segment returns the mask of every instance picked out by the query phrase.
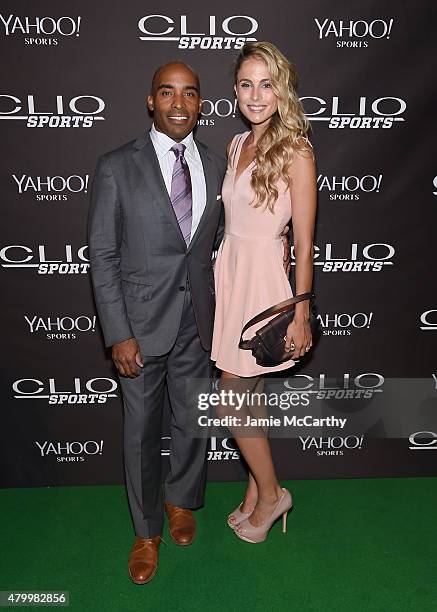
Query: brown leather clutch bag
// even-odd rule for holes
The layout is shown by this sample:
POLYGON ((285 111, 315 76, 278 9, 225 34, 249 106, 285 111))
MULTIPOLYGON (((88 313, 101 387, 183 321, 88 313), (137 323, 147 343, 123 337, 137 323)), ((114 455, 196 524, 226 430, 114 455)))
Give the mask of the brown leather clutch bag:
POLYGON ((292 358, 293 351, 285 351, 285 338, 288 326, 293 320, 295 312, 295 304, 301 301, 310 299, 310 314, 309 323, 313 337, 315 336, 318 328, 317 310, 314 301, 315 297, 315 293, 304 293, 279 303, 267 309, 256 316, 246 323, 242 330, 239 344, 239 348, 245 350, 251 350, 252 354, 256 360, 257 364, 264 367, 270 367, 278 365, 292 358), (256 331, 254 336, 251 339, 243 340, 243 336, 246 330, 257 323, 276 314, 279 314, 262 327, 256 331))

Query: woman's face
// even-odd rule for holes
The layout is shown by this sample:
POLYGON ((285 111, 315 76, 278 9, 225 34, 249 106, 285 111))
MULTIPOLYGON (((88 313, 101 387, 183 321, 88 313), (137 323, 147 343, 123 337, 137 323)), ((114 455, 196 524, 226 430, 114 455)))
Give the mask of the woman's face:
POLYGON ((256 58, 249 58, 244 60, 237 74, 237 81, 234 87, 240 111, 249 120, 251 124, 259 125, 268 123, 278 107, 278 99, 272 88, 271 81, 271 77, 267 65, 263 60, 256 58))

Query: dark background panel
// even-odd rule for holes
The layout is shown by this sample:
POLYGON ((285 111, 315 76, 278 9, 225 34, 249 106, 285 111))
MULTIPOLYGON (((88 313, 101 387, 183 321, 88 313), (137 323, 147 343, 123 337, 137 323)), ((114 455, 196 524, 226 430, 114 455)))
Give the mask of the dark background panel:
MULTIPOLYGON (((0 118, 2 220, 0 274, 2 289, 1 469, 0 487, 122 483, 122 409, 119 387, 105 403, 97 404, 86 384, 93 379, 117 380, 108 349, 104 349, 86 266, 86 249, 80 259, 80 249, 86 245, 86 223, 92 178, 98 156, 140 135, 151 126, 145 103, 154 69, 172 58, 182 58, 199 72, 205 103, 196 136, 221 154, 234 134, 247 129, 234 106, 232 76, 237 49, 179 49, 175 41, 140 41, 139 20, 146 15, 163 14, 173 21, 175 35, 180 34, 181 15, 186 15, 188 32, 207 33, 210 16, 216 17, 216 36, 222 36, 221 23, 230 16, 245 15, 257 21, 256 39, 273 41, 298 67, 300 96, 311 123, 318 168, 319 204, 315 242, 318 248, 314 282, 323 334, 315 350, 289 374, 297 380, 306 375, 318 385, 323 376, 336 378, 341 388, 345 378, 367 373, 394 378, 418 377, 433 380, 437 331, 437 295, 435 277, 436 182, 434 116, 436 50, 429 2, 412 5, 390 2, 327 3, 319 0, 304 3, 260 2, 250 5, 226 0, 214 9, 190 0, 182 7, 175 3, 63 2, 45 0, 36 6, 22 0, 2 3, 0 27, 1 66, 0 117, 13 108, 11 96, 18 98, 25 115, 28 96, 33 96, 36 113, 56 113, 56 98, 60 95, 67 115, 70 101, 77 96, 94 96, 104 101, 103 118, 88 128, 29 128, 25 120, 0 118), (360 126, 360 116, 378 117, 372 105, 380 98, 376 112, 396 113, 398 98, 406 109, 390 128, 331 128, 330 117, 350 115, 360 126), (46 17, 45 24, 63 17, 81 18, 79 31, 70 36, 20 31, 20 24, 46 17), (395 249, 391 262, 380 270, 346 271, 357 261, 366 265, 365 248, 378 242, 389 247, 370 248, 371 257, 384 257, 386 248, 395 249), (41 248, 45 259, 78 266, 86 273, 38 274, 41 248), (50 404, 50 385, 67 392, 67 405, 50 404), (14 382, 20 390, 40 390, 34 399, 15 398, 14 382), (26 255, 35 267, 5 267, 26 255), (345 259, 342 270, 329 272, 330 258, 345 259), (81 443, 88 449, 102 442, 102 453, 75 452, 81 443), (11 16, 16 30, 7 34, 4 23, 11 16), (390 27, 389 35, 380 37, 382 21, 390 27), (42 456, 36 441, 52 450, 42 456), (350 21, 358 25, 354 34, 347 30, 350 21), (57 176, 49 189, 37 179, 44 182, 57 176), (354 189, 354 176, 365 186, 354 189), (423 312, 432 311, 423 324, 423 312), (369 189, 374 176, 378 187, 369 189)), ((273 450, 281 478, 329 478, 436 474, 432 452, 411 450, 409 440, 378 439, 378 431, 359 431, 365 437, 361 448, 330 456, 302 450, 297 440, 273 440, 273 450)), ((210 480, 242 479, 245 473, 231 441, 212 440, 208 456, 210 480)), ((242 33, 248 22, 240 18, 229 23, 242 33)), ((95 109, 88 98, 78 103, 83 112, 95 109)), ((163 27, 163 19, 148 23, 153 28, 163 27)), ((163 456, 168 444, 164 426, 163 456)))

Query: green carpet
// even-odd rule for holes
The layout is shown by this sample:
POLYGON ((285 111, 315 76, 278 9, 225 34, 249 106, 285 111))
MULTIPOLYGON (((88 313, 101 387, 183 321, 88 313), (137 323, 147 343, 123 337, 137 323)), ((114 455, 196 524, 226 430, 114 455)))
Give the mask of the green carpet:
POLYGON ((149 610, 168 611, 219 611, 280 610, 307 612, 404 612, 437 612, 437 540, 436 536, 437 478, 398 478, 392 479, 321 480, 283 482, 293 493, 294 507, 288 518, 288 534, 282 534, 280 523, 275 524, 266 543, 254 545, 239 541, 225 523, 226 515, 240 502, 244 483, 208 483, 205 508, 197 512, 198 536, 192 547, 178 547, 164 531, 165 545, 161 543, 158 573, 148 585, 140 586, 130 583, 127 572, 127 557, 134 538, 123 486, 100 486, 0 490, 1 532, 0 590, 69 590, 70 609, 96 612, 149 610))

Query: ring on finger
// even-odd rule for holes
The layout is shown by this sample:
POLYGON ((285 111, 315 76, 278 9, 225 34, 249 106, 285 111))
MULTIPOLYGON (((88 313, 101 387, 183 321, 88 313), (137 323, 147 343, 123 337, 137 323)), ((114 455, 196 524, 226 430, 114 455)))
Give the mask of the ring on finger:
MULTIPOLYGON (((287 351, 293 351, 295 348, 295 344, 292 340, 290 346, 288 349, 286 348, 287 351)), ((285 343, 287 340, 287 336, 285 336, 284 339, 285 343)))

